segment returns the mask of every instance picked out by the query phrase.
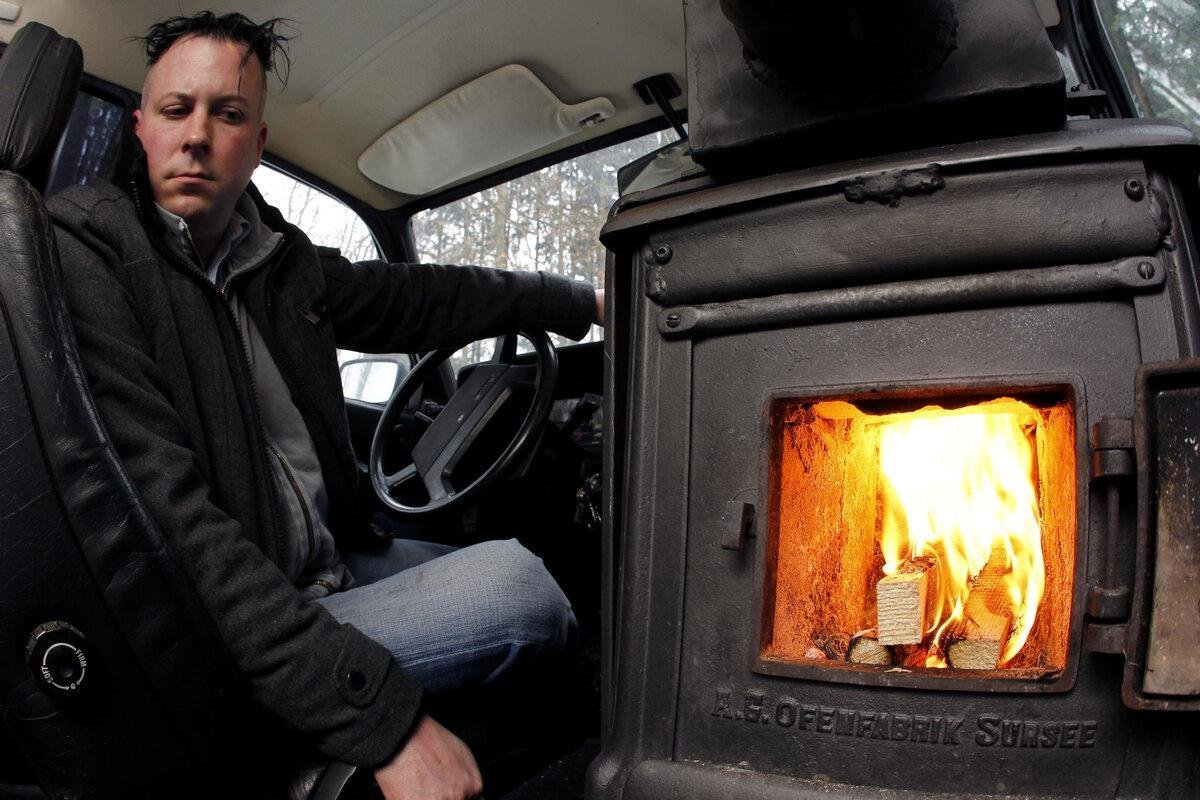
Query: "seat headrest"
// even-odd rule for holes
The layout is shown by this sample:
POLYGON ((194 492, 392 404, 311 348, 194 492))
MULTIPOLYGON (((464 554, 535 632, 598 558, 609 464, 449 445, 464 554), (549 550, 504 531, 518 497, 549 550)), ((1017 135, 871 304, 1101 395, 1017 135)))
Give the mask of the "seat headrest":
POLYGON ((82 51, 76 41, 61 36, 52 29, 39 23, 29 22, 16 32, 0 60, 0 168, 16 172, 26 178, 36 187, 42 186, 59 138, 72 110, 83 68, 82 51))

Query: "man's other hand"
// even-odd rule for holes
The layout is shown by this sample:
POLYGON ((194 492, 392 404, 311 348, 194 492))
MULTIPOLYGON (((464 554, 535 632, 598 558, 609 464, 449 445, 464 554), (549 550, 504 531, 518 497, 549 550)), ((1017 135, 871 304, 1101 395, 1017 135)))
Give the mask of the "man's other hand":
POLYGON ((596 323, 602 327, 605 325, 605 293, 603 289, 595 291, 597 310, 597 318, 596 323))
POLYGON ((375 772, 376 780, 386 800, 465 800, 478 796, 482 790, 482 779, 474 758, 465 743, 428 716, 422 716, 405 744, 389 762, 375 772))

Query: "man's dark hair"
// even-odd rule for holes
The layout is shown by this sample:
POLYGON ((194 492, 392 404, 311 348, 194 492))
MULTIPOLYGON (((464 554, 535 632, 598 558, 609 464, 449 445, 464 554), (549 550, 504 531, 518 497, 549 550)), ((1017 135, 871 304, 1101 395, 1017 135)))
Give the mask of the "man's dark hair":
POLYGON ((255 23, 240 13, 229 13, 219 16, 210 11, 203 11, 194 15, 173 17, 151 25, 145 36, 138 37, 144 46, 148 66, 156 63, 169 48, 182 38, 196 36, 243 44, 247 49, 245 60, 252 54, 256 55, 264 70, 264 74, 274 71, 285 86, 291 62, 285 44, 295 36, 286 36, 275 29, 280 25, 287 25, 289 21, 283 18, 272 18, 260 24, 255 23), (283 73, 277 68, 282 61, 283 73))

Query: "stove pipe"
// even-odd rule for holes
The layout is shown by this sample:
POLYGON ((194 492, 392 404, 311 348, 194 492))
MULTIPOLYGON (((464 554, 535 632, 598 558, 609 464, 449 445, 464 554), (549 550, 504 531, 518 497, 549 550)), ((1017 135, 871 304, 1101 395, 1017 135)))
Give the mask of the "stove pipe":
POLYGON ((817 97, 833 102, 854 102, 869 97, 913 87, 938 70, 955 47, 958 24, 954 0, 843 0, 839 2, 806 2, 802 0, 721 0, 721 10, 732 23, 744 46, 744 55, 755 77, 794 99, 817 97))

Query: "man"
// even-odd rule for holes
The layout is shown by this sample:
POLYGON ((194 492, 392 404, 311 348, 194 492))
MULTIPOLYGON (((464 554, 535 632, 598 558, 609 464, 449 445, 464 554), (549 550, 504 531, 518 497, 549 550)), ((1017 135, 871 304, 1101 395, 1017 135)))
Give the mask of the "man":
POLYGON ((384 553, 343 559, 337 546, 361 536, 367 521, 355 502, 356 479, 335 356, 335 344, 367 352, 412 352, 450 346, 533 323, 578 339, 598 317, 603 297, 588 286, 552 276, 421 265, 351 264, 331 249, 317 248, 247 186, 268 138, 263 116, 267 75, 284 42, 271 21, 258 26, 240 15, 205 13, 155 24, 145 39, 149 68, 133 126, 144 153, 121 184, 69 188, 50 202, 80 350, 98 409, 134 483, 197 590, 255 700, 330 756, 373 768, 386 797, 469 797, 481 791, 479 772, 468 747, 420 710, 423 690, 436 694, 493 681, 566 644, 574 622, 568 603, 539 560, 514 543, 487 543, 458 551, 396 544, 384 553))

